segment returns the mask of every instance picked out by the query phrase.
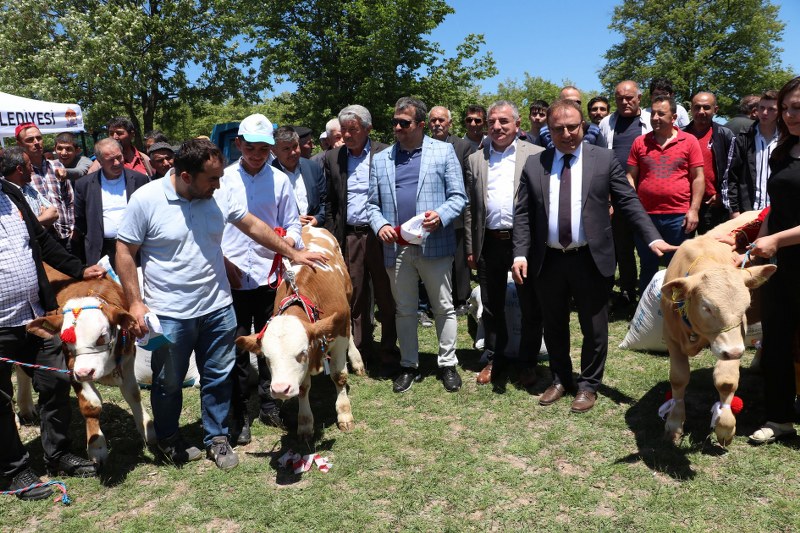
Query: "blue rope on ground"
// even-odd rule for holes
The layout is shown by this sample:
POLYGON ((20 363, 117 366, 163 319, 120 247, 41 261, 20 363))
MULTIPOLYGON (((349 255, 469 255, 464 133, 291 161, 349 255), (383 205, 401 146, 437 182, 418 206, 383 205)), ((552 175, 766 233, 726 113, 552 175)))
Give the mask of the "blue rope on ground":
POLYGON ((66 485, 63 481, 49 481, 48 482, 36 483, 24 488, 11 491, 0 491, 0 495, 17 495, 39 487, 54 486, 60 490, 62 494, 57 496, 54 500, 54 502, 58 502, 60 498, 62 505, 69 505, 72 501, 68 495, 66 485))
POLYGON ((36 364, 32 364, 26 363, 3 357, 0 357, 0 361, 5 362, 11 364, 23 366, 31 368, 57 372, 60 373, 69 374, 73 373, 69 370, 65 369, 60 369, 36 364))

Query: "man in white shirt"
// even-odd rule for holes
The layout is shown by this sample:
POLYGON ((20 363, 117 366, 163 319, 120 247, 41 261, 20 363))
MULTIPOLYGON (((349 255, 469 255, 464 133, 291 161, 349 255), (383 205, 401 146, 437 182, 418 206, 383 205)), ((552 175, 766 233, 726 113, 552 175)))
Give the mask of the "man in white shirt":
POLYGON ((302 157, 298 133, 290 126, 282 126, 276 130, 274 135, 275 141, 272 151, 275 157, 271 165, 287 174, 297 201, 301 224, 322 227, 325 221, 325 205, 327 194, 327 183, 321 167, 310 160, 302 157))
MULTIPOLYGON (((239 134, 234 143, 243 155, 236 163, 227 167, 221 181, 222 190, 228 192, 252 214, 272 227, 285 229, 285 243, 302 249, 301 227, 298 211, 298 199, 286 174, 268 163, 268 154, 275 144, 272 124, 264 115, 256 114, 247 117, 240 123, 239 134)), ((273 251, 257 243, 234 226, 228 224, 223 232, 222 245, 227 273, 232 289, 233 306, 237 321, 237 336, 249 335, 252 329, 259 332, 271 317, 278 283, 276 270, 282 266, 273 251)), ((236 363, 232 372, 233 388, 230 423, 232 440, 237 444, 245 445, 251 441, 250 421, 248 415, 250 355, 248 351, 236 348, 236 363)), ((258 389, 260 400, 259 418, 267 425, 282 426, 279 409, 270 393, 271 377, 265 359, 258 358, 258 389)))

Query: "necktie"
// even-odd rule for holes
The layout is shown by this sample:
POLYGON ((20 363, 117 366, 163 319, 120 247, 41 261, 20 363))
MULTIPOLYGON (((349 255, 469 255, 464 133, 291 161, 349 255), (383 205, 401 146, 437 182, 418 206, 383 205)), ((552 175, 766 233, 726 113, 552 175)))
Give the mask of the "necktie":
POLYGON ((565 249, 572 243, 571 218, 571 163, 573 156, 570 154, 566 154, 563 159, 563 168, 561 173, 559 197, 558 218, 558 235, 561 246, 565 249))

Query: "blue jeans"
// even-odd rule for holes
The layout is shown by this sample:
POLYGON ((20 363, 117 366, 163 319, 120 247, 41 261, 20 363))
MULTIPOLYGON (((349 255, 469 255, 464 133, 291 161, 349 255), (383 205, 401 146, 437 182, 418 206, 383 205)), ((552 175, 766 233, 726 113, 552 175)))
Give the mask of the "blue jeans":
MULTIPOLYGON (((649 249, 649 243, 644 242, 638 232, 635 236, 635 244, 639 255, 640 261, 639 296, 643 295, 648 285, 657 271, 661 260, 668 265, 674 253, 665 254, 661 259, 649 249)), ((682 226, 685 215, 681 214, 672 214, 660 215, 650 214, 650 219, 662 237, 667 243, 678 246, 685 240, 693 235, 685 234, 682 226)))
POLYGON ((237 325, 233 306, 229 306, 196 318, 180 319, 163 316, 158 317, 164 333, 172 342, 153 351, 151 362, 153 381, 151 392, 151 402, 157 439, 164 439, 172 436, 178 431, 180 414, 182 409, 182 384, 189 366, 190 354, 194 351, 200 379, 202 421, 204 430, 204 445, 209 446, 214 436, 228 436, 227 419, 231 405, 232 387, 231 373, 235 362, 235 333, 237 325))

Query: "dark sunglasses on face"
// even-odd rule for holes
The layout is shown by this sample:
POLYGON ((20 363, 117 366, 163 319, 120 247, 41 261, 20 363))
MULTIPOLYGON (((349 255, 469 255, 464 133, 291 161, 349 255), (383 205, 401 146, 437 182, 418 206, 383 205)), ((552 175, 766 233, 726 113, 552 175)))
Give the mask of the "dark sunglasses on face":
POLYGON ((406 119, 404 119, 392 118, 391 122, 394 128, 395 127, 399 125, 402 129, 406 129, 414 122, 406 119))
POLYGON ((482 125, 483 123, 483 119, 474 117, 467 117, 464 122, 471 124, 471 123, 475 123, 477 125, 482 125))

